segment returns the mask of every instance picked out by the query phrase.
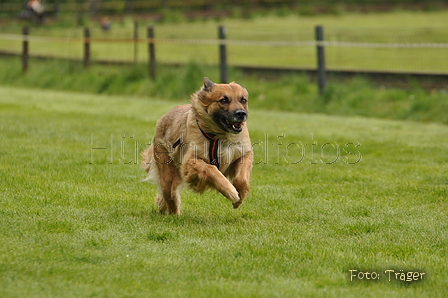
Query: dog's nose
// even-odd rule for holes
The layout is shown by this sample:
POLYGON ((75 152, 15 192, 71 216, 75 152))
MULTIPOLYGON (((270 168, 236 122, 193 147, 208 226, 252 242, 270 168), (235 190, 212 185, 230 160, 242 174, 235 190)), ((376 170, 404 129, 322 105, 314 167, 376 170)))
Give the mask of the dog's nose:
POLYGON ((247 116, 247 112, 244 110, 239 110, 235 111, 235 116, 240 119, 245 119, 247 116))

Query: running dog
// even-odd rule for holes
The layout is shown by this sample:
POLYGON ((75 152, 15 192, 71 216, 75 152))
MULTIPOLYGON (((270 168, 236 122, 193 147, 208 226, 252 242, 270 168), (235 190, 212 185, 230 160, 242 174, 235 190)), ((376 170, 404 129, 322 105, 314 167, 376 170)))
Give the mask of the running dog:
POLYGON ((148 174, 146 181, 154 181, 158 186, 158 194, 155 201, 161 213, 180 214, 180 193, 182 186, 186 184, 195 192, 202 193, 208 188, 215 189, 231 201, 235 209, 239 207, 249 193, 250 180, 253 158, 253 152, 246 121, 248 117, 248 93, 246 89, 237 83, 233 82, 229 84, 215 84, 206 77, 203 82, 203 87, 191 96, 191 104, 178 106, 172 109, 158 120, 154 136, 150 146, 142 153, 143 161, 143 167, 148 174))

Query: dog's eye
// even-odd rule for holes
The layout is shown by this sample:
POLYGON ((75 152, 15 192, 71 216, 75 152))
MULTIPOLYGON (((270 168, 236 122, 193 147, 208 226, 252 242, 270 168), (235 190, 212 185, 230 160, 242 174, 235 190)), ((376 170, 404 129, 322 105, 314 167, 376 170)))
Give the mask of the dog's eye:
POLYGON ((247 99, 243 97, 242 97, 240 101, 242 104, 246 104, 247 103, 247 99))
POLYGON ((223 98, 219 100, 219 103, 224 104, 228 104, 229 102, 229 100, 227 96, 224 96, 223 98))

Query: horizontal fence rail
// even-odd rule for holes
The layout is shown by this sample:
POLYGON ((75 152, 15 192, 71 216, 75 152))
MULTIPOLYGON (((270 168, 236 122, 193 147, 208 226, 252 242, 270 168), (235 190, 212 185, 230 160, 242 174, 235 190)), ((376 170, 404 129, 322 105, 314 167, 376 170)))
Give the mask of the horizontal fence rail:
MULTIPOLYGON (((153 26, 148 26, 146 37, 138 37, 138 23, 134 22, 134 34, 128 33, 128 37, 104 37, 104 31, 101 37, 92 37, 89 28, 84 28, 84 35, 80 36, 79 32, 74 36, 65 37, 55 36, 32 35, 24 27, 23 34, 0 33, 0 53, 6 54, 21 55, 23 62, 23 70, 27 72, 30 57, 43 57, 54 58, 64 56, 64 52, 72 57, 67 59, 83 61, 87 68, 92 62, 111 63, 138 63, 139 45, 147 45, 148 49, 143 60, 148 61, 150 76, 153 80, 156 76, 156 64, 161 62, 167 64, 183 64, 171 59, 166 51, 171 49, 182 51, 187 47, 203 46, 210 53, 210 46, 216 46, 217 52, 215 57, 220 60, 211 64, 220 66, 221 72, 221 81, 227 81, 228 54, 227 47, 233 47, 231 53, 231 60, 240 60, 231 64, 232 66, 250 72, 257 71, 275 73, 298 71, 307 72, 316 75, 321 95, 325 92, 327 72, 341 74, 346 73, 350 75, 358 73, 388 77, 392 74, 420 76, 430 75, 442 78, 447 82, 448 76, 448 67, 446 68, 448 57, 448 43, 442 42, 371 42, 329 41, 323 39, 323 34, 314 40, 303 40, 299 41, 226 39, 225 28, 220 25, 218 38, 195 39, 189 38, 163 38, 155 37, 153 26), (282 56, 282 48, 287 49, 289 55, 306 56, 307 65, 301 64, 290 64, 280 65, 271 59, 282 56), (404 59, 421 60, 413 66, 426 67, 424 59, 428 59, 437 67, 432 70, 428 69, 400 69, 392 66, 395 59, 400 60, 402 66, 404 59), (102 59, 98 57, 105 54, 98 49, 103 44, 109 52, 110 44, 122 45, 117 53, 121 55, 128 54, 128 60, 116 60, 117 51, 113 60, 102 59), (257 60, 264 64, 246 63, 246 59, 260 53, 268 56, 257 60), (357 66, 365 64, 377 60, 379 67, 365 68, 357 66), (40 51, 33 51, 33 47, 29 45, 34 43, 47 43, 48 47, 39 46, 40 51), (359 57, 354 62, 346 59, 353 53, 359 57), (381 52, 373 51, 395 51, 389 56, 381 56, 381 52), (161 54, 156 60, 155 52, 159 45, 162 49, 161 54), (402 51, 414 51, 411 56, 403 56, 402 51), (133 45, 133 50, 127 48, 126 44, 133 45), (16 50, 5 50, 5 45, 16 50), (426 51, 435 51, 432 56, 426 51), (131 51, 134 59, 129 59, 131 51), (18 44, 22 43, 21 51, 18 44), (347 48, 353 48, 347 53, 347 48), (175 46, 169 47, 170 43, 175 46), (94 51, 92 56, 92 47, 94 51)), ((206 65, 211 63, 204 60, 206 65)), ((94 35, 99 35, 97 30, 94 35)), ((195 56, 202 55, 198 52, 195 56)))
MULTIPOLYGON (((307 41, 266 41, 218 39, 182 39, 160 38, 136 38, 89 38, 89 41, 93 43, 147 43, 151 42, 156 43, 179 44, 215 45, 223 44, 228 45, 268 46, 289 46, 293 47, 308 46, 343 47, 366 48, 389 48, 394 49, 403 48, 448 48, 448 43, 378 43, 356 42, 324 41, 317 41, 313 40, 307 41)), ((60 37, 23 35, 17 34, 4 34, 0 33, 0 40, 22 41, 25 40, 32 42, 68 42, 77 43, 84 42, 86 38, 80 37, 60 37)))

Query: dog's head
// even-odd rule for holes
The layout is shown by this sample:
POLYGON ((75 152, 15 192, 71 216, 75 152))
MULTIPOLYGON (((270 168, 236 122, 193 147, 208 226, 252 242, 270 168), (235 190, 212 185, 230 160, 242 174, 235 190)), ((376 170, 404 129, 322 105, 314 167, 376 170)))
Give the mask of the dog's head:
POLYGON ((205 77, 203 87, 200 91, 196 92, 192 99, 192 103, 199 117, 206 122, 213 121, 214 126, 217 127, 224 132, 228 132, 236 134, 242 131, 248 116, 248 93, 246 89, 237 83, 233 82, 229 84, 215 84, 205 77))

